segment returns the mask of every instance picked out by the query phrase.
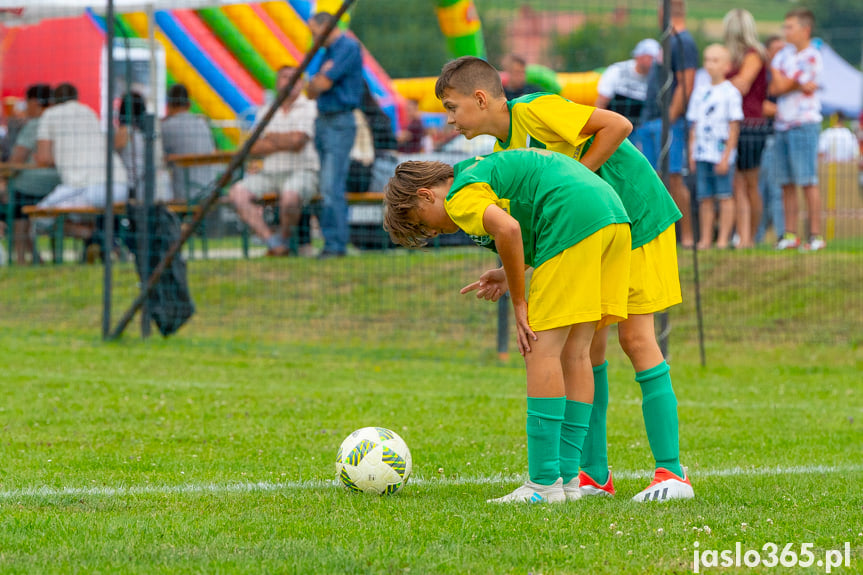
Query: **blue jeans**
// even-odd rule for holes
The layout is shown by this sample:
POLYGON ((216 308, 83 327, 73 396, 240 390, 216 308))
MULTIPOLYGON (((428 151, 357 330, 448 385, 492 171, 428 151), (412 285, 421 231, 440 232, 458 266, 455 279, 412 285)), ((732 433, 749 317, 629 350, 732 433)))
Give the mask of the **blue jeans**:
POLYGON ((699 203, 705 200, 712 199, 722 200, 733 198, 733 181, 735 169, 733 162, 726 174, 720 175, 716 173, 716 164, 697 160, 696 165, 696 198, 699 203))
MULTIPOLYGON (((639 128, 639 138, 642 152, 655 170, 659 170, 659 155, 661 148, 661 137, 662 119, 656 119, 643 122, 639 128)), ((668 155, 669 165, 669 174, 682 174, 684 167, 684 149, 686 141, 687 122, 684 118, 680 118, 670 126, 669 134, 670 144, 668 155)))
POLYGON ((355 139, 356 127, 352 111, 317 116, 316 125, 315 142, 321 163, 320 178, 320 191, 322 198, 321 229, 325 242, 324 251, 328 253, 345 254, 349 240, 348 207, 345 192, 350 162, 350 152, 355 139))
POLYGON ((761 192, 764 209, 763 214, 756 237, 757 242, 761 242, 768 226, 772 223, 777 237, 781 238, 784 234, 784 214, 783 193, 781 185, 777 182, 776 169, 776 149, 774 136, 769 136, 764 147, 759 175, 759 191, 761 192))
POLYGON ((819 135, 821 127, 820 123, 808 123, 782 131, 776 131, 774 144, 775 164, 777 182, 781 185, 809 186, 818 184, 818 175, 817 164, 819 135))

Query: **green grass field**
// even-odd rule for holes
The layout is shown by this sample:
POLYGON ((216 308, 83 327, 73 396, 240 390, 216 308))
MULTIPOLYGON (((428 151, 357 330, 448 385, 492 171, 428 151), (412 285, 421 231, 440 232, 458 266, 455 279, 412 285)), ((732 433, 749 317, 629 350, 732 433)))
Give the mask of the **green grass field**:
MULTIPOLYGON (((688 466, 697 497, 691 501, 644 505, 628 500, 648 483, 652 465, 640 411, 640 392, 620 351, 611 345, 610 458, 619 495, 613 500, 587 500, 553 506, 491 506, 484 501, 517 487, 526 474, 524 375, 519 357, 499 363, 493 352, 493 331, 470 315, 464 326, 436 323, 434 333, 424 334, 423 314, 436 307, 458 314, 478 302, 459 303, 442 271, 466 278, 488 261, 450 255, 364 256, 324 270, 310 289, 332 288, 330 307, 371 315, 395 313, 374 303, 387 281, 362 279, 371 267, 401 280, 395 309, 418 314, 415 327, 401 327, 407 337, 340 337, 338 317, 322 334, 307 327, 317 312, 290 281, 291 299, 302 302, 302 321, 293 321, 280 306, 270 318, 259 311, 282 262, 198 262, 190 266, 200 312, 176 338, 139 341, 132 328, 122 341, 104 344, 98 337, 99 267, 70 266, 0 271, 0 360, 3 376, 0 410, 0 572, 11 573, 691 573, 695 550, 763 550, 763 546, 812 543, 816 561, 849 543, 851 566, 833 572, 863 571, 863 388, 860 337, 833 344, 708 339, 708 367, 699 365, 689 303, 673 316, 672 373, 679 402, 683 463, 688 466), (349 432, 366 425, 388 426, 403 436, 413 453, 414 475, 400 495, 384 498, 350 494, 332 483, 336 448, 349 432), (345 290, 358 283, 364 300, 345 290)), ((778 313, 759 299, 767 288, 790 289, 806 279, 788 265, 798 260, 754 253, 747 264, 764 270, 740 302, 724 254, 705 255, 701 272, 715 284, 703 294, 707 301, 721 300, 767 326, 778 313)), ((785 302, 793 330, 807 325, 807 313, 833 316, 860 295, 840 299, 859 272, 859 250, 810 258, 804 269, 827 275, 822 304, 808 313, 805 297, 785 302)), ((132 287, 120 285, 117 306, 131 302, 132 287)), ((769 571, 819 573, 826 569, 813 567, 769 571)), ((727 568, 723 572, 768 572, 763 568, 727 568)), ((322 264, 296 260, 299 270, 322 264)), ((681 256, 684 281, 692 273, 681 256)))

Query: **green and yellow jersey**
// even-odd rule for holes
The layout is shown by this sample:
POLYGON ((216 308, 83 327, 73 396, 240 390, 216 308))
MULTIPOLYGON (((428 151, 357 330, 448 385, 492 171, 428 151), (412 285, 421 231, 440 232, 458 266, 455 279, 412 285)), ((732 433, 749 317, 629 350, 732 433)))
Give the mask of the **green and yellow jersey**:
MULTIPOLYGON (((523 96, 508 102, 510 117, 510 131, 506 141, 496 140, 495 151, 523 148, 538 148, 556 151, 579 160, 588 149, 592 141, 592 136, 580 133, 596 108, 575 103, 555 94, 540 93, 523 96)), ((640 151, 627 138, 596 173, 617 192, 632 222, 632 248, 635 249, 651 241, 681 217, 680 212, 661 180, 640 151)))
POLYGON ((563 155, 546 151, 521 149, 480 156, 461 162, 455 166, 455 178, 445 201, 446 211, 456 224, 474 239, 478 245, 495 250, 494 240, 483 227, 483 214, 491 204, 497 205, 520 223, 526 264, 536 267, 606 226, 630 221, 620 199, 609 185, 579 163, 563 155))

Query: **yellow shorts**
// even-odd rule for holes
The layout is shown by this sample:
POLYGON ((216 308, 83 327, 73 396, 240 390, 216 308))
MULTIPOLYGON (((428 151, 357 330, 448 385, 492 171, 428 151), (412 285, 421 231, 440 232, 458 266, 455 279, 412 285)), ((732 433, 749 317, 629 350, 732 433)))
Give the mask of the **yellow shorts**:
POLYGON ((581 323, 599 321, 597 329, 623 320, 627 318, 628 281, 630 273, 631 241, 630 226, 626 224, 613 224, 603 228, 539 266, 533 272, 530 282, 528 297, 528 321, 533 331, 542 331, 581 323))
POLYGON ((664 310, 682 301, 677 258, 675 228, 672 224, 658 236, 646 244, 632 251, 629 284, 629 293, 628 314, 633 315, 640 315, 654 313, 664 310))

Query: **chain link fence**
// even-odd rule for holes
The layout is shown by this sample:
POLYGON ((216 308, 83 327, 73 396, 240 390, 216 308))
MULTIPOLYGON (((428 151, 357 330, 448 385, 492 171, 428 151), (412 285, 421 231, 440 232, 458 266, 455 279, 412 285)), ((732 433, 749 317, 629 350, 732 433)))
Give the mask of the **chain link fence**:
MULTIPOLYGON (((248 2, 115 2, 112 27, 104 9, 75 10, 66 3, 2 6, 3 188, 3 266, 0 270, 0 322, 14 328, 98 331, 108 309, 111 326, 132 303, 171 241, 188 234, 188 241, 143 311, 169 334, 191 316, 181 332, 219 339, 333 343, 399 341, 418 348, 429 338, 451 340, 456 350, 478 340, 492 353, 500 324, 496 306, 457 294, 460 288, 497 263, 494 254, 473 246, 464 234, 442 238, 423 252, 393 247, 381 228, 380 190, 397 163, 406 159, 434 159, 449 163, 492 151, 493 138, 464 139, 450 127, 432 88, 442 65, 456 55, 480 55, 499 68, 508 91, 552 91, 583 105, 607 107, 631 119, 635 145, 648 147, 644 108, 651 106, 648 77, 663 65, 659 3, 641 0, 603 2, 443 0, 357 2, 338 30, 362 43, 363 103, 351 114, 350 161, 345 190, 347 221, 346 257, 328 257, 325 236, 332 226, 321 191, 333 171, 321 148, 316 101, 301 93, 322 63, 312 58, 307 75, 292 78, 311 46, 313 2, 248 2), (260 137, 221 188, 219 199, 193 229, 188 228, 236 153, 256 130, 260 137), (265 126, 260 126, 272 102, 296 80, 296 88, 265 126), (106 166, 112 167, 113 215, 106 211, 106 166)), ((745 100, 735 159, 723 193, 684 158, 674 198, 691 219, 677 230, 684 303, 669 312, 673 337, 695 340, 701 327, 707 340, 785 342, 859 342, 863 324, 863 186, 860 175, 861 51, 859 36, 863 12, 854 2, 837 5, 813 1, 815 47, 823 66, 813 88, 823 117, 815 134, 817 194, 797 189, 796 218, 787 214, 782 170, 803 161, 789 154, 762 71, 746 82, 764 89, 756 115, 752 96, 745 100), (775 249, 792 229, 799 243, 784 251, 775 249)), ((684 98, 702 97, 714 83, 703 66, 705 47, 728 44, 729 14, 738 4, 689 0, 681 13, 677 1, 669 3, 677 31, 689 30, 698 57, 684 98)), ((781 0, 749 3, 764 77, 782 38, 786 12, 800 6, 781 0)), ((694 151, 705 134, 683 129, 684 148, 694 151)), ((149 333, 149 318, 139 328, 149 333)))

